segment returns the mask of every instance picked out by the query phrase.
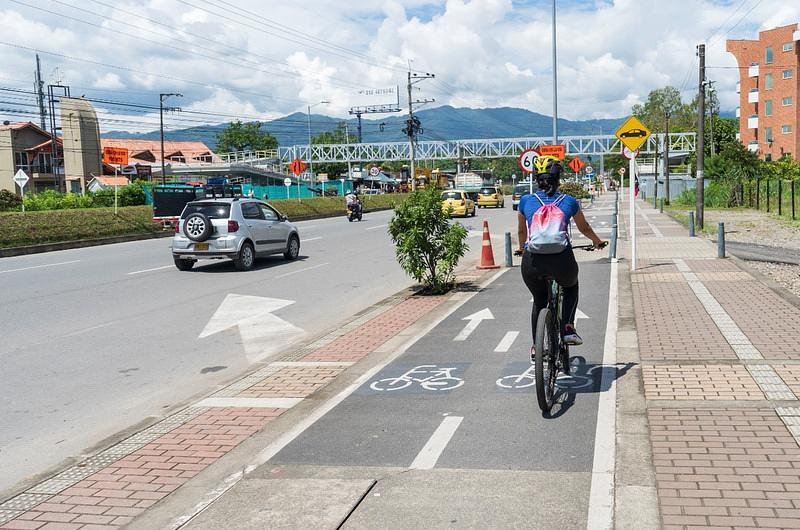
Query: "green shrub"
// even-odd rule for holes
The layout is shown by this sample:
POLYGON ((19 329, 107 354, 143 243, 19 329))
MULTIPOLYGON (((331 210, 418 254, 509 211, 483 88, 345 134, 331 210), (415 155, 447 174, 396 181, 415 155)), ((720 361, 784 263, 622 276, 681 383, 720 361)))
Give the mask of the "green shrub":
POLYGON ((389 223, 389 233, 396 246, 396 255, 399 263, 406 273, 419 282, 431 293, 436 294, 446 292, 452 285, 454 279, 453 272, 460 258, 466 254, 468 247, 466 240, 468 234, 466 229, 459 224, 450 224, 448 214, 442 210, 441 192, 434 188, 412 193, 404 202, 396 207, 394 216, 389 223))
POLYGON ((0 241, 0 248, 7 248, 46 243, 52 243, 126 235, 151 234, 162 231, 161 226, 152 221, 152 208, 148 206, 139 206, 119 209, 118 215, 114 215, 114 208, 64 209, 53 211, 9 212, 0 214, 0 233, 4 234, 0 241))
POLYGON ((4 189, 0 191, 0 211, 19 211, 23 202, 21 197, 10 191, 4 189))
MULTIPOLYGON (((734 184, 727 181, 710 181, 704 190, 703 202, 706 207, 715 208, 726 208, 730 206, 731 198, 734 184)), ((696 203, 696 188, 684 190, 673 202, 683 206, 694 206, 696 203)))
POLYGON ((559 191, 563 193, 571 196, 578 200, 583 199, 589 198, 589 194, 584 188, 582 184, 575 182, 563 182, 559 187, 559 191))

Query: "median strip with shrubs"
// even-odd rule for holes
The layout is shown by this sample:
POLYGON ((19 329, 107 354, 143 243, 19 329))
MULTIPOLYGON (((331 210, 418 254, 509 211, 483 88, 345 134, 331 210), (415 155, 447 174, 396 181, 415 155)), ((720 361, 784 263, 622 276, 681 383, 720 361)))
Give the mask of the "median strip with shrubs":
MULTIPOLYGON (((116 216, 113 208, 95 206, 82 208, 72 206, 76 201, 75 197, 85 197, 96 201, 97 197, 45 192, 46 199, 40 198, 30 204, 26 196, 26 210, 28 204, 61 206, 67 209, 53 209, 29 210, 25 213, 14 211, 0 213, 0 248, 13 248, 41 244, 62 243, 122 236, 142 236, 155 235, 163 232, 162 226, 152 221, 153 211, 150 205, 120 207, 116 216)), ((338 197, 318 197, 301 200, 278 200, 269 202, 292 220, 299 220, 333 216, 345 214, 344 198, 338 197)), ((384 209, 391 209, 405 200, 408 195, 400 194, 387 194, 363 197, 366 212, 384 209)))

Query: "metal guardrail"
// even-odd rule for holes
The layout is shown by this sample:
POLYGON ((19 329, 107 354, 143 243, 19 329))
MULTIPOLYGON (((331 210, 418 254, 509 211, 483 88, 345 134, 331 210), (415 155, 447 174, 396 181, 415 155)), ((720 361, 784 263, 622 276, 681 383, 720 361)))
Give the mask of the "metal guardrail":
MULTIPOLYGON (((549 137, 524 137, 520 138, 486 139, 474 139, 443 141, 421 141, 416 143, 415 157, 419 160, 433 160, 475 158, 494 158, 517 157, 523 150, 549 144, 553 140, 549 137)), ((394 161, 410 159, 408 142, 386 142, 382 143, 339 144, 312 144, 310 154, 315 163, 394 161)), ((622 151, 620 141, 613 135, 564 136, 560 141, 566 145, 568 156, 592 156, 604 154, 618 154, 622 151)), ((672 155, 691 153, 695 150, 695 133, 670 133, 668 140, 672 155)), ((296 145, 287 147, 279 147, 278 156, 280 163, 286 164, 297 158, 309 161, 309 145, 296 145)), ((666 141, 665 134, 652 135, 640 151, 646 153, 663 152, 666 141)))

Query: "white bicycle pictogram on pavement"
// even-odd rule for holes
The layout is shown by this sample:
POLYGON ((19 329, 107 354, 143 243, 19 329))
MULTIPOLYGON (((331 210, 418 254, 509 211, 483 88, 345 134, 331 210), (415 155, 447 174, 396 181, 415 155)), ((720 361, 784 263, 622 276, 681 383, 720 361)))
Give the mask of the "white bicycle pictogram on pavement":
MULTIPOLYGON (((497 379, 496 385, 502 388, 511 389, 521 389, 535 387, 535 365, 531 365, 527 370, 520 374, 512 374, 497 379)), ((556 385, 565 390, 571 390, 585 388, 592 384, 592 378, 584 376, 574 375, 562 375, 557 378, 556 385)))
POLYGON ((419 365, 409 370, 400 376, 391 378, 385 378, 371 383, 370 388, 377 391, 389 391, 400 390, 406 388, 414 383, 418 383, 423 389, 436 391, 443 390, 449 390, 457 388, 464 384, 464 380, 453 375, 452 373, 455 367, 439 367, 436 365, 419 365))

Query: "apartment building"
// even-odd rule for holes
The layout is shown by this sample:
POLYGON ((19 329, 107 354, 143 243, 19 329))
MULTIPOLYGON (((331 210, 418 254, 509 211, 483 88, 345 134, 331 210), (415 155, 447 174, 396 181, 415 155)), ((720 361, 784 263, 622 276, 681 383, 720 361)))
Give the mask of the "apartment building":
POLYGON ((764 160, 774 160, 788 154, 798 160, 800 152, 800 138, 798 134, 798 111, 800 55, 798 49, 800 30, 797 23, 759 32, 757 40, 728 40, 726 50, 735 56, 739 67, 740 81, 736 86, 740 96, 740 103, 736 112, 740 125, 739 139, 750 150, 758 153, 764 160))

